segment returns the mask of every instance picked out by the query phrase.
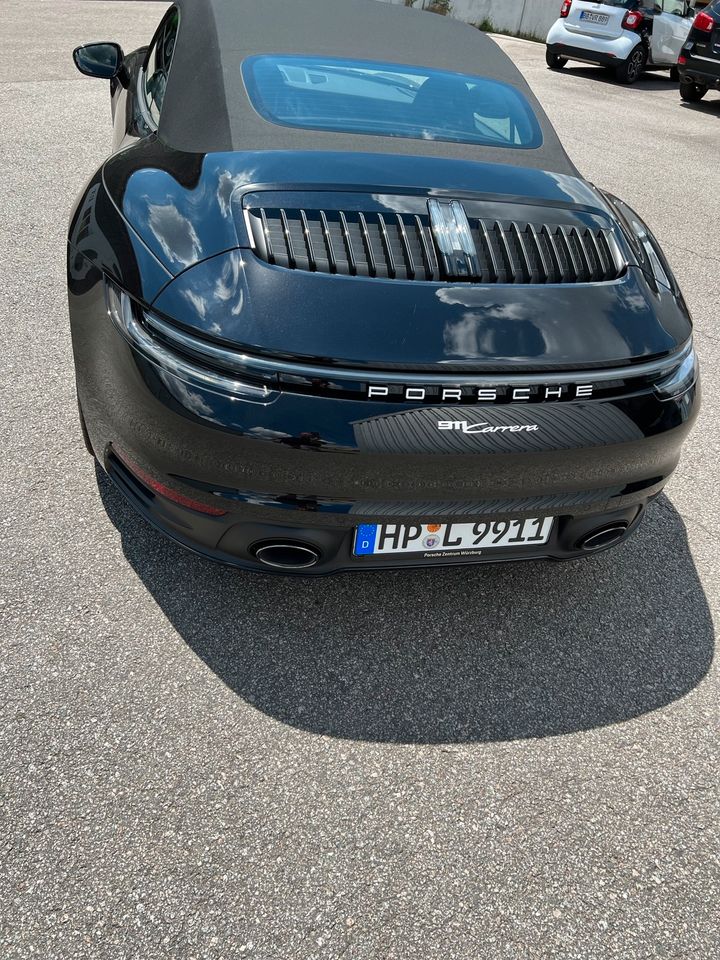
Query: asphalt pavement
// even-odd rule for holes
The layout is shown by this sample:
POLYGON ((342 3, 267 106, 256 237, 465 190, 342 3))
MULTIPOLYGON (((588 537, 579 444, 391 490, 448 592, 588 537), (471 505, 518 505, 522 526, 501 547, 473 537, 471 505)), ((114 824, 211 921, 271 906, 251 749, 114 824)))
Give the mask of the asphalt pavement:
POLYGON ((0 631, 0 958, 19 959, 219 958, 407 960, 716 958, 720 950, 719 678, 714 658, 719 576, 718 303, 720 299, 720 94, 689 108, 663 74, 624 89, 591 67, 548 72, 542 45, 500 40, 532 84, 584 176, 625 198, 647 219, 666 248, 695 315, 705 388, 704 411, 675 477, 632 541, 583 563, 526 564, 293 581, 240 573, 193 558, 151 530, 96 473, 83 448, 76 417, 65 293, 65 236, 70 203, 109 149, 108 88, 74 72, 70 50, 80 41, 117 38, 127 50, 148 40, 165 7, 156 3, 1 0, 0 13, 0 415, 2 419, 0 631))

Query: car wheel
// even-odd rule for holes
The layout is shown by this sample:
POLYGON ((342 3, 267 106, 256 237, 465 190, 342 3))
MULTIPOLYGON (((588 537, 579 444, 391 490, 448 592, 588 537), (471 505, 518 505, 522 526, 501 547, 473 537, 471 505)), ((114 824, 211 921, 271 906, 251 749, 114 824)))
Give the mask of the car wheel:
POLYGON ((681 80, 680 87, 680 94, 683 101, 690 102, 700 102, 707 92, 707 87, 697 84, 690 80, 681 80))
POLYGON ((546 49, 546 62, 549 68, 554 69, 561 69, 565 67, 568 62, 566 58, 562 57, 548 49, 546 49))
POLYGON ((625 60, 620 62, 615 69, 615 75, 618 82, 629 85, 635 83, 640 77, 644 71, 647 60, 647 54, 644 46, 641 44, 634 48, 629 57, 625 60))

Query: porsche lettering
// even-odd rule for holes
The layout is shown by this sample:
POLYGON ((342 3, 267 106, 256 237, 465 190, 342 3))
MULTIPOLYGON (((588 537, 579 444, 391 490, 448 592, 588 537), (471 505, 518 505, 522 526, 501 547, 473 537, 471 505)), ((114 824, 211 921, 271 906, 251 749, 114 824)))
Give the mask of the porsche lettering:
POLYGON ((594 384, 574 384, 519 386, 457 386, 395 387, 388 385, 371 384, 367 388, 367 399, 387 399, 420 402, 482 402, 486 403, 575 400, 593 398, 594 384))

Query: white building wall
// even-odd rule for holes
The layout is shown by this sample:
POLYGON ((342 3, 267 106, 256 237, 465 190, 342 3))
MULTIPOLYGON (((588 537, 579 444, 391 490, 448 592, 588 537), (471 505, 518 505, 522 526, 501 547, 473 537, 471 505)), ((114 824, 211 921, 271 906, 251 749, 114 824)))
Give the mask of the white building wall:
MULTIPOLYGON (((450 16, 470 23, 478 24, 486 20, 491 22, 496 30, 535 36, 539 39, 544 39, 551 25, 558 17, 562 0, 451 0, 450 16)), ((416 0, 414 5, 416 9, 427 8, 433 0, 416 0)), ((386 2, 403 5, 405 0, 380 0, 386 2)))
MULTIPOLYGON (((544 40, 551 26, 559 17, 561 3, 557 0, 526 0, 525 7, 521 22, 520 32, 534 36, 544 40)), ((501 5, 504 0, 500 0, 501 5)))

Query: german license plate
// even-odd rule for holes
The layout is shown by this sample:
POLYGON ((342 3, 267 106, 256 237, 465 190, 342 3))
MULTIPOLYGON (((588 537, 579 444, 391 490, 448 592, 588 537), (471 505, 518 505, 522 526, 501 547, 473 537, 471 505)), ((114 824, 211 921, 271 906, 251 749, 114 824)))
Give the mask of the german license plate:
POLYGON ((585 11, 581 11, 580 16, 580 20, 591 23, 601 25, 607 24, 609 20, 609 15, 596 13, 585 11))
POLYGON ((542 545, 548 541, 553 525, 553 517, 519 520, 429 524, 364 524, 356 528, 353 552, 355 556, 406 554, 421 554, 425 558, 437 557, 476 556, 487 550, 503 548, 521 548, 525 546, 542 545))

